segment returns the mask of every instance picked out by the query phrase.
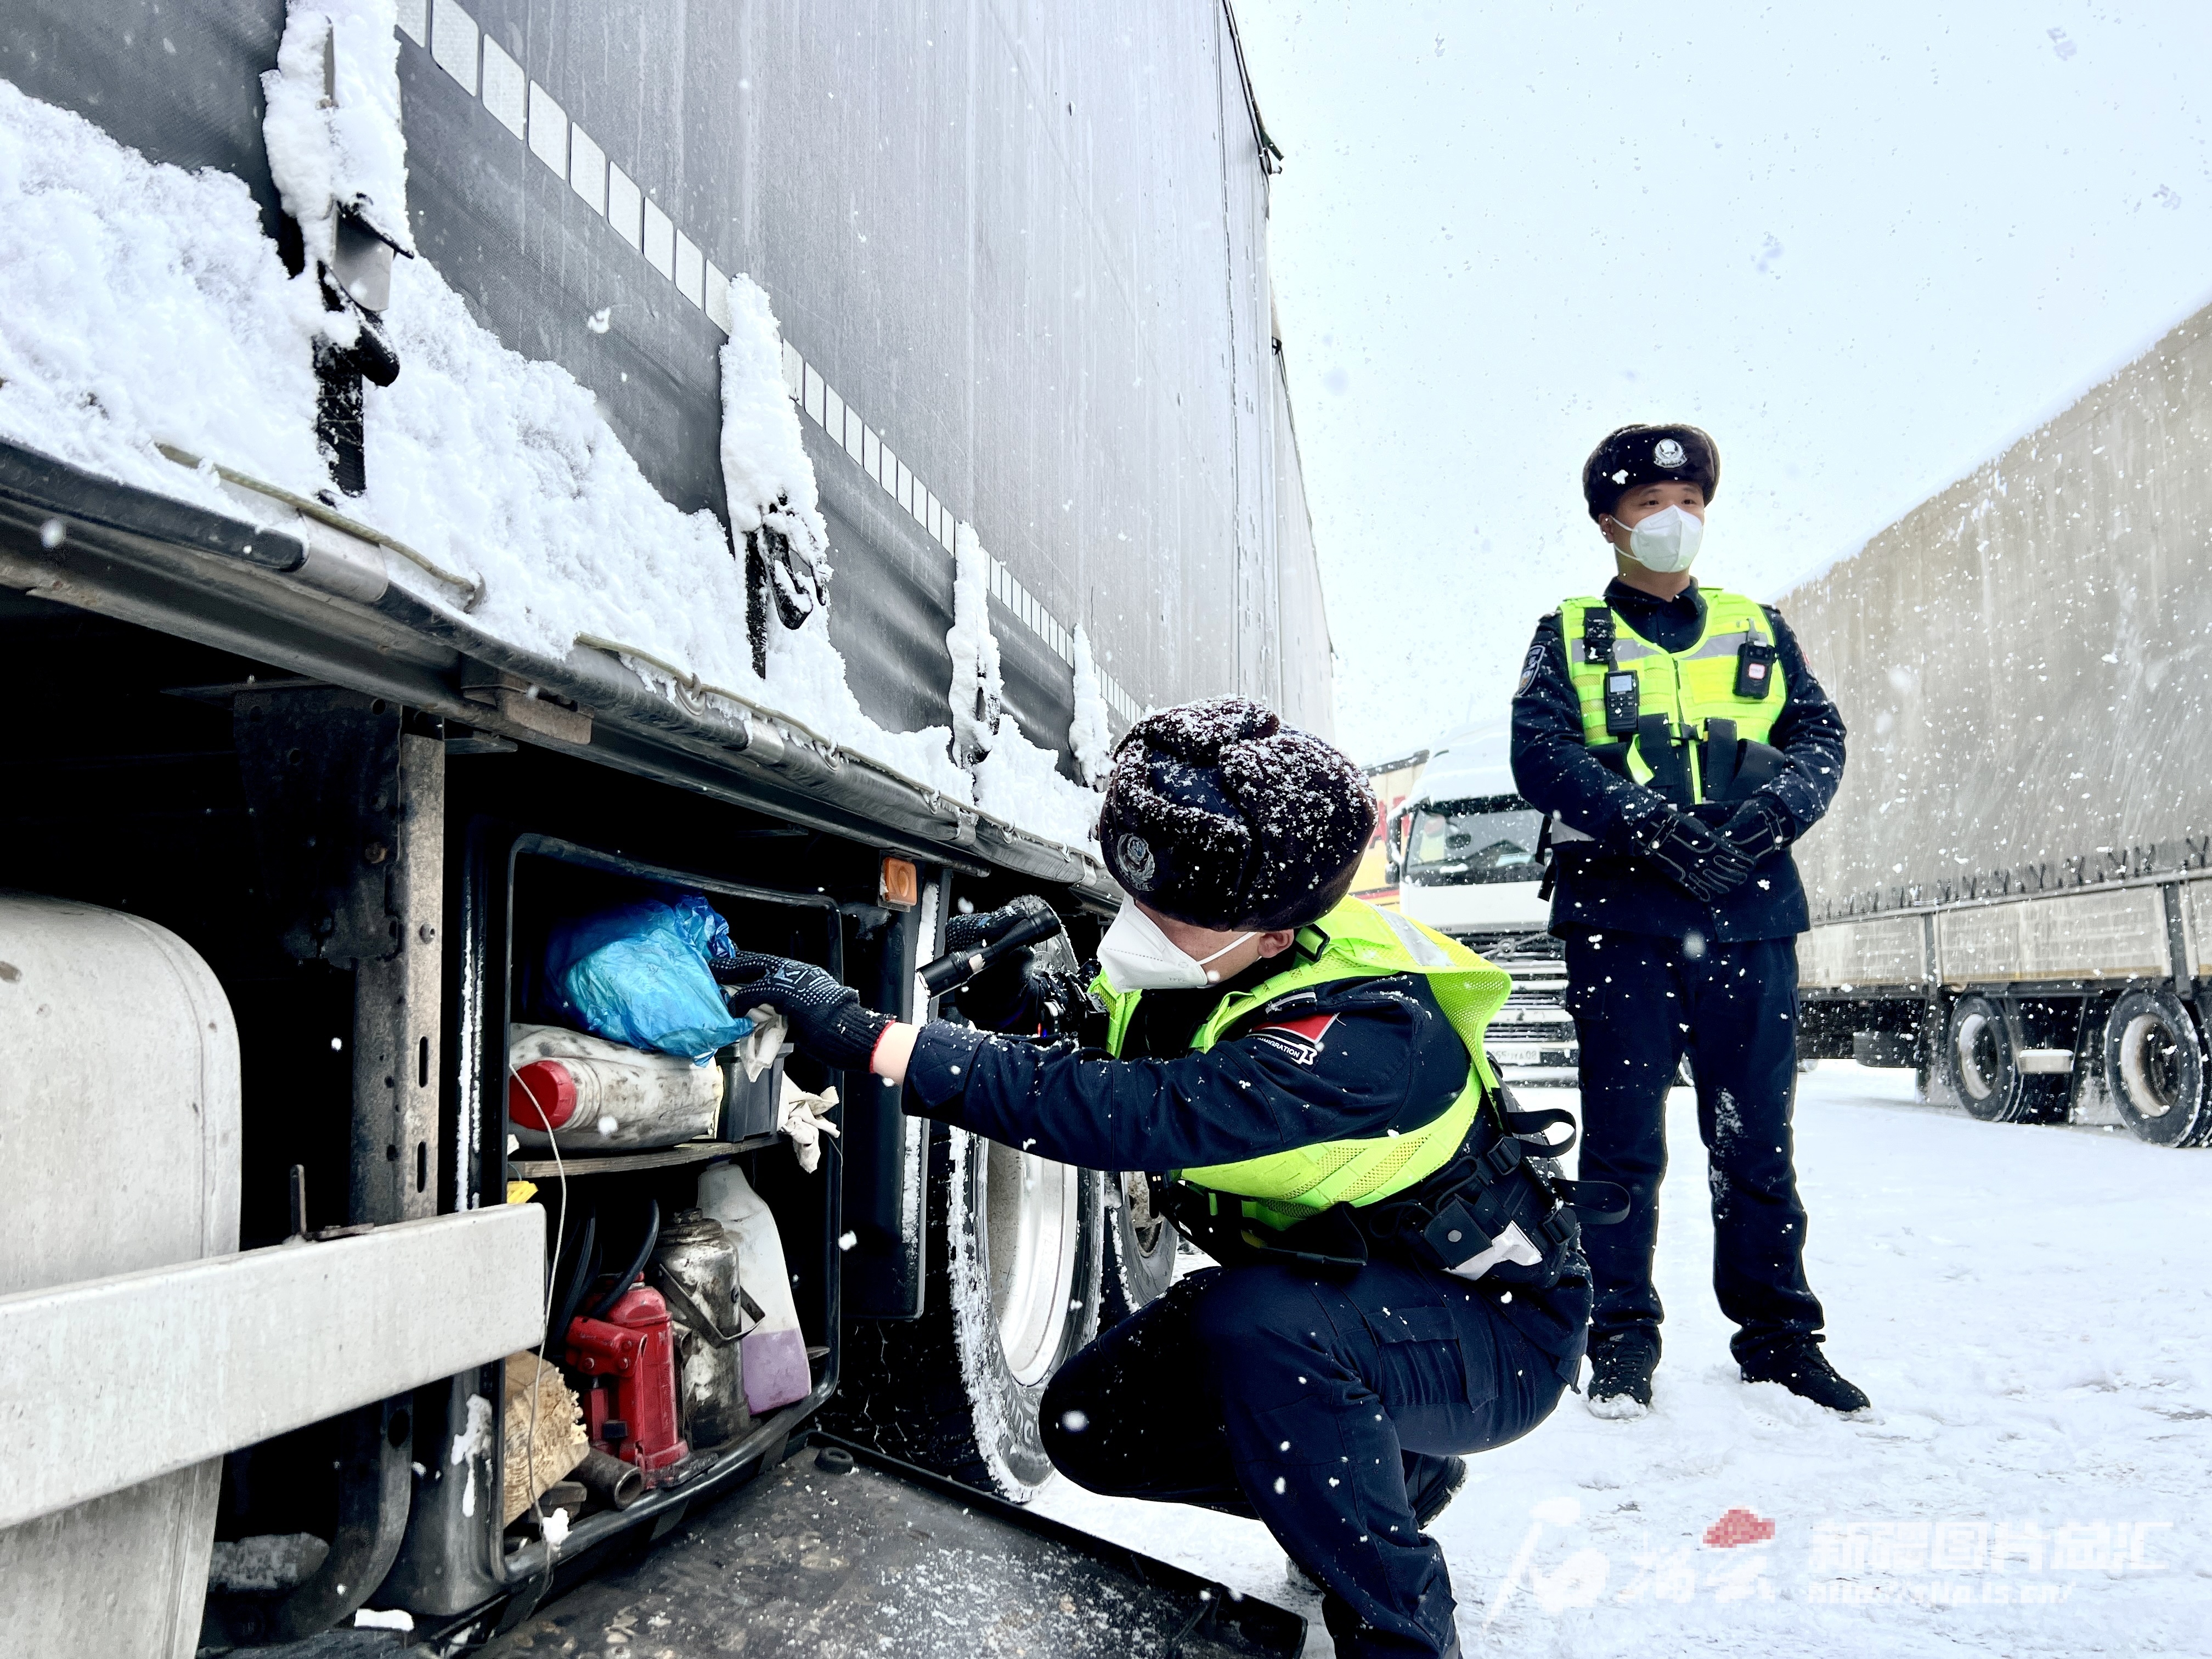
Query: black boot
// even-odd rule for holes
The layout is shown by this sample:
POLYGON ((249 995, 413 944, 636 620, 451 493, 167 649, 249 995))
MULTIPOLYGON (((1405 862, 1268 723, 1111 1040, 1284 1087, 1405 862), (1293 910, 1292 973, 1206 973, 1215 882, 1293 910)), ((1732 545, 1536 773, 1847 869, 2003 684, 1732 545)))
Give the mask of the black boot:
POLYGON ((1644 1333, 1631 1330, 1613 1333, 1592 1343, 1588 1352, 1592 1370, 1586 1395, 1591 1413, 1602 1419, 1627 1419, 1640 1418, 1647 1413, 1652 1402, 1652 1378, 1659 1357, 1658 1343, 1644 1333))
POLYGON ((1797 1336, 1760 1350, 1740 1361, 1741 1379, 1747 1382, 1776 1382, 1796 1395, 1839 1413, 1849 1414, 1867 1409, 1871 1403, 1864 1392, 1839 1375, 1821 1353, 1819 1335, 1797 1336))
POLYGON ((1407 1496, 1420 1530, 1425 1534, 1465 1484, 1468 1474, 1468 1462, 1461 1456, 1413 1454, 1406 1456, 1407 1496))

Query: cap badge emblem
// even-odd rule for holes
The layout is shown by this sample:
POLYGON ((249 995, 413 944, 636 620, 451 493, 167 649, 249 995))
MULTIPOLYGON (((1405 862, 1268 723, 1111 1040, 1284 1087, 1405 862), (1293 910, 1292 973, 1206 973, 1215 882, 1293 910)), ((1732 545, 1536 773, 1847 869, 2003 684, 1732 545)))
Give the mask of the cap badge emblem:
POLYGON ((1135 890, 1141 891, 1151 889, 1156 872, 1156 858, 1149 842, 1140 836, 1133 833, 1124 835, 1119 842, 1118 851, 1123 873, 1135 890))
POLYGON ((1656 446, 1653 453, 1655 463, 1661 467, 1668 469, 1678 468, 1685 465, 1686 459, 1685 447, 1678 441, 1671 437, 1661 440, 1656 446))

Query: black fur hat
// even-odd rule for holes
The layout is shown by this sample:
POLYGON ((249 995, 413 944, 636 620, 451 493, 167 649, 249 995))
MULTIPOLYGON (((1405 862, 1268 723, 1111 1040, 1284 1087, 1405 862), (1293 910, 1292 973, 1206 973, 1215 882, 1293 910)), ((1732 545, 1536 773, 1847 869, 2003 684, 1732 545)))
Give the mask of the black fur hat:
POLYGON ((1161 914, 1206 928, 1263 930, 1299 927, 1324 915, 1345 896, 1375 826, 1378 807, 1363 776, 1344 754, 1312 735, 1285 727, 1273 712, 1250 700, 1231 697, 1189 703, 1148 715, 1133 726, 1116 748, 1097 829, 1105 863, 1124 889, 1161 914))
POLYGON ((1635 424, 1621 427, 1608 435, 1589 456, 1582 479, 1589 513, 1593 520, 1612 514, 1625 492, 1659 480, 1692 483, 1700 485, 1708 503, 1717 492, 1720 468, 1717 447, 1704 430, 1686 424, 1650 425, 1635 424))

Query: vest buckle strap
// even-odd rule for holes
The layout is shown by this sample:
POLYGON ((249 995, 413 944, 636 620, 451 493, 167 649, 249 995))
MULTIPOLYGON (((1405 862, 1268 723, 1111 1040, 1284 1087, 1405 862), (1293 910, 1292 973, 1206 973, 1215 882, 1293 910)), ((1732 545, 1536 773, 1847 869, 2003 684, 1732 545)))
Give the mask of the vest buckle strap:
POLYGON ((1609 608, 1595 607, 1584 612, 1583 633, 1584 662, 1601 662, 1611 667, 1615 662, 1615 620, 1609 608))
POLYGON ((1488 1182, 1502 1179, 1519 1165, 1524 1154, 1523 1144, 1516 1138, 1509 1135, 1502 1138, 1480 1155, 1475 1162, 1488 1182))
POLYGON ((1539 1219, 1536 1225, 1547 1247, 1559 1249, 1579 1241, 1580 1231, 1577 1216, 1571 1206, 1561 1205, 1539 1219))

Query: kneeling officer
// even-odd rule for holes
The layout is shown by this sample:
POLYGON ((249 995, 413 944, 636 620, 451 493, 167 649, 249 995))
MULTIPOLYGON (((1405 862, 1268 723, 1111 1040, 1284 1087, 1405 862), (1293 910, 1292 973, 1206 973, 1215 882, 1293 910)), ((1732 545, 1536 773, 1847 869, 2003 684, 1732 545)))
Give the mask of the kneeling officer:
MULTIPOLYGON (((1101 942, 1096 1046, 1018 1039, 947 1023, 894 1024, 815 967, 767 957, 743 962, 761 981, 738 994, 785 1009, 801 1046, 826 1062, 903 1083, 905 1109, 1072 1165, 1169 1172, 1169 1208, 1223 1266, 1191 1275, 1064 1364, 1044 1397, 1044 1442, 1057 1468, 1091 1491, 1194 1504, 1259 1519, 1324 1589, 1324 1617, 1342 1656, 1458 1654, 1446 1564, 1425 1528, 1465 1477, 1461 1455, 1513 1441, 1549 1414, 1580 1364, 1589 1300, 1573 1212, 1532 1158, 1565 1115, 1512 1112, 1482 1054, 1484 1029, 1508 991, 1507 975, 1443 936, 1345 896, 1375 820, 1374 798, 1345 757, 1252 702, 1230 698, 1174 708, 1140 720, 1118 747, 1098 829, 1108 867, 1132 896, 1101 942)), ((1037 991, 1002 987, 995 1024, 1036 1030, 1037 991)))

